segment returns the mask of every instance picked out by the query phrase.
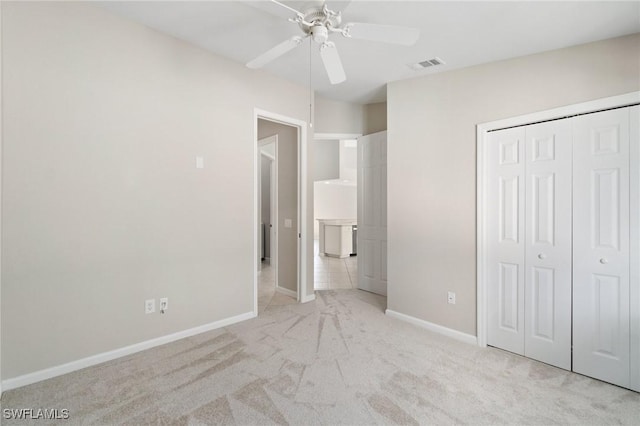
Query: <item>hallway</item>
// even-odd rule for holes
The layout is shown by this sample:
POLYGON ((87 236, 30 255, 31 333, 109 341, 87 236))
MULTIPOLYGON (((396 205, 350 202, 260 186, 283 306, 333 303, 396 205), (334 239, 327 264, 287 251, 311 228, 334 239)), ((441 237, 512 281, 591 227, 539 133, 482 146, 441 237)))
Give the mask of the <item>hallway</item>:
MULTIPOLYGON (((342 259, 325 256, 320 256, 318 241, 314 240, 314 287, 315 291, 322 290, 357 289, 357 257, 353 256, 342 259)), ((275 286, 275 272, 273 267, 267 262, 263 262, 261 269, 258 273, 258 313, 262 313, 267 307, 285 305, 297 303, 294 298, 276 291, 275 286)))
POLYGON ((258 314, 260 314, 269 307, 293 304, 297 303, 296 299, 290 296, 277 292, 275 286, 275 270, 268 262, 262 262, 261 270, 258 273, 258 314))

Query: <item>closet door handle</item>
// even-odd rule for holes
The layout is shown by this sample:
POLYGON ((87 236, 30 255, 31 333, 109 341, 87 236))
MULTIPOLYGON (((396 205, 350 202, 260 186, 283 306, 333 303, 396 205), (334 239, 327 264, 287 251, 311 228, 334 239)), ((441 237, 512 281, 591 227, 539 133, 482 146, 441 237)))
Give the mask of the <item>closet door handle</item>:
POLYGON ((546 257, 547 256, 543 253, 541 253, 537 256, 540 260, 544 260, 546 257))
POLYGON ((602 258, 598 261, 602 264, 606 264, 608 263, 608 259, 604 258, 602 258))

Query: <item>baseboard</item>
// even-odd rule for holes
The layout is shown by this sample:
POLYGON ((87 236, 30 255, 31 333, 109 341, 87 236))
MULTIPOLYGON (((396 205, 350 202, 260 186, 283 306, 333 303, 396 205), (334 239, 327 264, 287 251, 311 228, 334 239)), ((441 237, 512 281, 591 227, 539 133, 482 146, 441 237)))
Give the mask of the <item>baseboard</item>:
POLYGON ((5 391, 21 387, 55 377, 125 356, 185 338, 230 325, 256 317, 255 312, 248 312, 243 314, 167 335, 142 342, 107 352, 102 353, 53 367, 5 380, 1 382, 0 389, 5 391))
POLYGON ((301 298, 300 302, 303 303, 305 303, 313 301, 316 299, 315 292, 311 294, 306 296, 306 297, 301 298))
POLYGON ((452 329, 404 314, 388 309, 384 313, 389 316, 418 326, 442 335, 470 344, 477 345, 477 337, 452 329))
POLYGON ((275 288, 277 292, 281 293, 294 298, 297 300, 297 292, 281 287, 277 286, 275 288))

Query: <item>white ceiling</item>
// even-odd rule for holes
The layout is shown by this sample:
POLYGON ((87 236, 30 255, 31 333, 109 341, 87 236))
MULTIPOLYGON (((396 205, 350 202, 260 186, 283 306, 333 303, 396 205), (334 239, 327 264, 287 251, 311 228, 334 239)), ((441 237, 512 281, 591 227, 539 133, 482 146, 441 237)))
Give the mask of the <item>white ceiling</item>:
MULTIPOLYGON (((316 45, 312 49, 312 85, 318 95, 327 98, 366 104, 386 100, 386 82, 475 65, 640 32, 640 1, 614 2, 610 1, 596 2, 503 2, 361 1, 355 0, 351 2, 329 1, 333 9, 343 11, 343 22, 364 22, 410 26, 422 30, 416 46, 406 47, 345 38, 336 34, 331 37, 338 47, 347 76, 347 82, 331 86, 322 67, 316 45), (412 70, 407 65, 438 56, 446 65, 419 71, 412 70)), ((206 49, 216 54, 244 64, 268 49, 292 36, 301 34, 298 25, 286 21, 287 10, 267 2, 244 1, 119 1, 99 3, 113 12, 206 49)), ((304 85, 309 85, 309 42, 302 45, 266 66, 266 71, 304 85)), ((284 1, 288 5, 302 11, 322 1, 284 1)))

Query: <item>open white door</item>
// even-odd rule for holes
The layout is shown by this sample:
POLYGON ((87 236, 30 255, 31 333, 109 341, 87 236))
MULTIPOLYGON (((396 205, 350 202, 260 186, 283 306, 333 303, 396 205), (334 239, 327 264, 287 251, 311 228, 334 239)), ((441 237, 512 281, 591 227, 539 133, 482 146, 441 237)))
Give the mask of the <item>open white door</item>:
POLYGON ((358 230, 357 240, 358 288, 367 291, 387 296, 387 131, 360 137, 358 141, 358 204, 357 208, 358 230))

